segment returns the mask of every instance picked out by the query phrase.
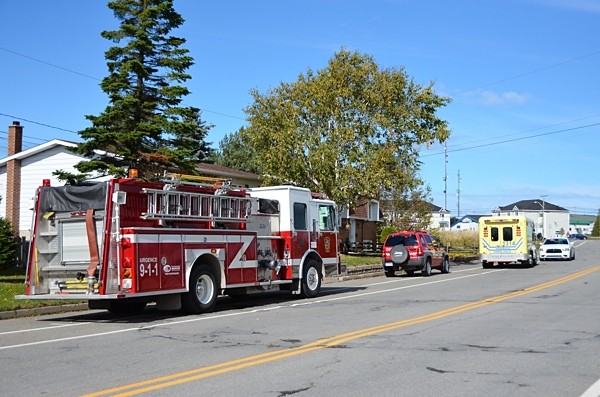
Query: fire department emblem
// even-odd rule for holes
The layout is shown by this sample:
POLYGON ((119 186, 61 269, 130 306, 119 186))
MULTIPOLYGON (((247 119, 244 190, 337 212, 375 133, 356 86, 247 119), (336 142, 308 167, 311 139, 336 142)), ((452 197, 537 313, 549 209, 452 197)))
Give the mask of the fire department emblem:
POLYGON ((331 248, 331 244, 330 239, 329 237, 325 237, 324 240, 324 248, 326 253, 329 253, 331 248))

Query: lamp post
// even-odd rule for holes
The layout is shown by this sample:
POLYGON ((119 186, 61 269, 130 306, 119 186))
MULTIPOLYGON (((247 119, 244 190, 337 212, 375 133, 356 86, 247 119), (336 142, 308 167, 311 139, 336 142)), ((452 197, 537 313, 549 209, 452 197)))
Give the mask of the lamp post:
POLYGON ((534 202, 536 203, 542 207, 542 222, 541 226, 542 232, 542 237, 545 238, 546 238, 546 233, 545 210, 545 197, 547 197, 547 195, 543 195, 539 196, 542 198, 542 203, 540 203, 537 201, 534 202))
POLYGON ((547 195, 542 195, 540 196, 542 199, 542 231, 544 239, 546 236, 547 238, 546 231, 545 212, 545 197, 546 199, 547 195))

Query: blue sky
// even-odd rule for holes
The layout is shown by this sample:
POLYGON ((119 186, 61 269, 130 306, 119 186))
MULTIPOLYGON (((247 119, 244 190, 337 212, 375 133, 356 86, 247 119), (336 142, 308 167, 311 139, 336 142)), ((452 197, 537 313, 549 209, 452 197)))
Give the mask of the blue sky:
MULTIPOLYGON (((492 209, 524 199, 542 199, 579 214, 596 214, 600 206, 600 40, 600 0, 391 0, 189 1, 175 0, 175 8, 187 21, 176 34, 187 39, 186 45, 196 62, 187 85, 192 92, 185 103, 203 109, 203 119, 214 126, 207 139, 216 147, 225 134, 234 132, 245 123, 243 109, 251 104, 250 88, 263 92, 282 83, 295 81, 300 73, 324 68, 335 52, 343 48, 371 55, 382 68, 403 68, 419 85, 433 82, 437 92, 454 100, 438 114, 448 121, 452 134, 447 144, 447 163, 442 145, 421 149, 421 175, 431 189, 433 202, 457 215, 489 213, 492 209)), ((7 126, 18 119, 24 127, 25 149, 55 138, 78 141, 77 132, 89 125, 84 115, 100 113, 108 103, 98 84, 107 73, 104 51, 112 44, 100 37, 100 31, 114 29, 118 24, 103 0, 17 1, 0 0, 0 14, 3 18, 0 40, 0 158, 6 155, 7 126)))

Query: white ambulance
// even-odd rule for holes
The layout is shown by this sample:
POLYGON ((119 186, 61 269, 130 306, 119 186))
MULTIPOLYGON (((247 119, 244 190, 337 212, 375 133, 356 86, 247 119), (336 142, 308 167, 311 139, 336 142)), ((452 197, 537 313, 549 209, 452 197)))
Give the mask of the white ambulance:
POLYGON ((518 263, 532 267, 536 265, 539 258, 539 255, 535 240, 535 230, 533 221, 524 216, 487 216, 479 218, 479 252, 482 265, 485 268, 493 267, 495 263, 500 264, 518 263))

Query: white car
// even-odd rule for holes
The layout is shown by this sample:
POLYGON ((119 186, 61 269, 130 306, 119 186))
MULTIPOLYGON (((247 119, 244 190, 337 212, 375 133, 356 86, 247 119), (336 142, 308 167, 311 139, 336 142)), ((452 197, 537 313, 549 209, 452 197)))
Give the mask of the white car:
POLYGON ((540 260, 554 259, 571 260, 575 260, 575 250, 574 246, 567 238, 559 237, 557 238, 546 238, 540 247, 539 252, 539 256, 540 260))

